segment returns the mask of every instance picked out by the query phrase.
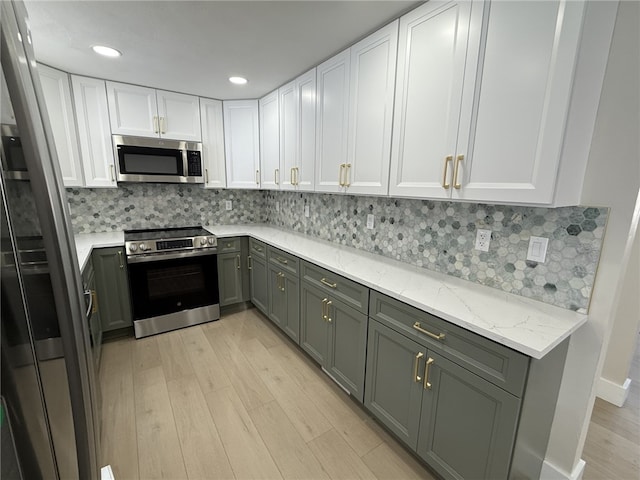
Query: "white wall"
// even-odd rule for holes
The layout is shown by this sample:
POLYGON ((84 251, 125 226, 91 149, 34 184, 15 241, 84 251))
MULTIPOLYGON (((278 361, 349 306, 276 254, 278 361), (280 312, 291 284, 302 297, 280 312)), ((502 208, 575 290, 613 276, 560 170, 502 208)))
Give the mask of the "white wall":
MULTIPOLYGON (((596 383, 604 358, 601 352, 611 331, 614 294, 620 277, 623 253, 640 184, 638 133, 640 131, 638 93, 640 2, 622 1, 619 7, 592 140, 582 198, 582 204, 611 207, 610 214, 590 308, 588 323, 572 336, 542 478, 574 478, 580 474, 581 456, 593 406, 596 383)), ((598 2, 590 2, 589 8, 598 8, 598 2)))

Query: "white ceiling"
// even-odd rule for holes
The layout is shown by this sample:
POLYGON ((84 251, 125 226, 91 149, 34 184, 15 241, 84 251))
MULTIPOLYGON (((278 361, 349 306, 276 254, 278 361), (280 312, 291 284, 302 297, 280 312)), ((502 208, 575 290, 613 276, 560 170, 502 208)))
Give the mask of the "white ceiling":
POLYGON ((68 72, 221 99, 259 98, 397 17, 419 3, 413 1, 104 1, 26 1, 37 60, 68 72), (116 60, 95 55, 89 48, 97 43, 118 48, 124 55, 116 60), (227 81, 231 75, 246 76, 250 82, 244 86, 234 86, 227 81))

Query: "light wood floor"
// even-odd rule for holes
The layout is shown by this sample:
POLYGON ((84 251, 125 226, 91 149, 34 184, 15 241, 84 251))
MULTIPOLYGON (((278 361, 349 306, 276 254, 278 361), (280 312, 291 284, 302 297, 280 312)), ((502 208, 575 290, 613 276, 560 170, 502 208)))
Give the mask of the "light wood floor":
POLYGON ((255 310, 247 310, 211 323, 139 340, 124 339, 104 344, 100 377, 103 397, 102 444, 102 464, 111 464, 117 480, 162 478, 173 479, 280 479, 357 479, 432 479, 430 473, 383 430, 290 341, 255 310))
POLYGON ((640 342, 639 340, 630 371, 631 384, 628 398, 624 406, 620 408, 598 398, 596 400, 582 457, 586 463, 585 471, 583 476, 584 480, 614 479, 619 480, 640 480, 640 342))

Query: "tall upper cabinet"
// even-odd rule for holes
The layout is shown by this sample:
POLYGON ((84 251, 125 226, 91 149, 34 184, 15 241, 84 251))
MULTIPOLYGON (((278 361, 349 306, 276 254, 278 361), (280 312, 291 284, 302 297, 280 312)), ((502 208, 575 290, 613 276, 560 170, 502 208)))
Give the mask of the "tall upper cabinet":
POLYGON ((74 116, 69 77, 67 73, 42 65, 38 65, 39 76, 56 147, 56 151, 62 174, 64 186, 68 187, 84 185, 76 128, 76 124, 74 116))
POLYGON ((268 189, 279 189, 280 181, 280 154, 279 131, 279 90, 275 90, 259 100, 259 110, 260 130, 259 134, 260 142, 260 166, 261 188, 268 189))
POLYGON ((260 189, 260 174, 258 100, 238 100, 236 101, 223 101, 225 148, 227 179, 227 188, 260 189))
POLYGON ((194 96, 133 85, 111 82, 107 82, 107 87, 111 127, 113 134, 153 137, 197 142, 201 140, 199 98, 194 96))
POLYGON ((225 160, 224 143, 223 114, 223 110, 222 101, 204 98, 200 98, 201 125, 202 131, 202 141, 204 169, 204 188, 226 188, 225 160))
POLYGON ((92 78, 72 75, 73 96, 77 122, 81 156, 86 187, 116 187, 114 155, 111 138, 105 81, 92 78))

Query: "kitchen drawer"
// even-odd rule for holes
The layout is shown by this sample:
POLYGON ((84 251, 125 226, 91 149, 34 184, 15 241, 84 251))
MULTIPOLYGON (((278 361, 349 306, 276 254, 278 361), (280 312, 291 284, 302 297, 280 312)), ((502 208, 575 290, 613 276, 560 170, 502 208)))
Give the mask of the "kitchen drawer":
POLYGON ((270 265, 275 265, 282 270, 287 271, 297 276, 299 271, 299 259, 292 255, 270 246, 269 245, 267 249, 268 253, 268 257, 270 265))
POLYGON ((219 254, 226 253, 241 252, 241 238, 237 237, 238 238, 228 238, 218 239, 218 244, 217 251, 219 254))
POLYGON ((369 316, 377 320, 423 345, 445 355, 455 362, 518 397, 523 393, 529 362, 529 357, 411 306, 372 290, 370 301, 369 316))
POLYGON ((310 263, 302 261, 302 278, 329 294, 342 300, 343 302, 361 312, 366 314, 368 310, 369 289, 364 286, 340 276, 327 270, 310 263))
POLYGON ((250 237, 249 244, 249 255, 262 258, 266 260, 266 246, 265 244, 254 239, 250 237))

